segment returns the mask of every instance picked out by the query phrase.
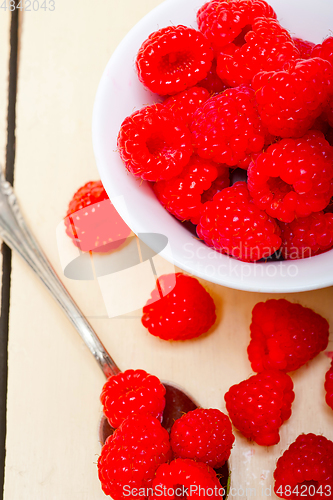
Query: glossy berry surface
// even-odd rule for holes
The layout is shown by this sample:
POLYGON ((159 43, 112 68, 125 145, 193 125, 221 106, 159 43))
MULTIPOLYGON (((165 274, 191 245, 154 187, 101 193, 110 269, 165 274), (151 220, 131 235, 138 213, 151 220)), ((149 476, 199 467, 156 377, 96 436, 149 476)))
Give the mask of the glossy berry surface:
POLYGON ((178 458, 169 464, 163 464, 158 469, 152 487, 155 492, 148 500, 175 500, 181 498, 187 498, 186 489, 192 493, 187 495, 194 500, 198 500, 201 498, 210 498, 213 500, 222 500, 222 488, 214 470, 206 464, 193 461, 189 459, 182 459, 178 458))
POLYGON ((326 251, 333 247, 333 213, 317 212, 303 218, 298 218, 290 223, 280 223, 282 243, 281 250, 285 258, 292 260, 311 257, 326 251))
POLYGON ((254 93, 249 87, 242 86, 227 90, 220 94, 211 97, 195 112, 190 126, 194 147, 198 155, 204 158, 213 160, 218 163, 224 163, 230 166, 235 166, 248 155, 262 150, 265 143, 267 132, 262 125, 257 109, 254 93))
POLYGON ((249 359, 253 370, 259 372, 269 369, 275 369, 290 372, 296 370, 327 348, 329 336, 329 326, 327 320, 310 309, 283 299, 272 299, 267 301, 256 304, 252 312, 251 335, 251 341, 248 348, 249 359))
POLYGON ((312 55, 312 51, 315 46, 316 45, 312 42, 296 37, 292 37, 292 39, 295 45, 299 52, 302 59, 308 59, 312 57, 315 57, 315 55, 312 55))
POLYGON ((198 409, 187 413, 175 422, 171 430, 171 446, 175 457, 194 459, 199 462, 203 462, 214 468, 219 468, 228 460, 235 439, 232 432, 232 427, 228 416, 217 409, 198 409))
POLYGON ((192 153, 191 137, 187 127, 178 123, 171 111, 161 104, 154 104, 135 112, 124 120, 118 135, 118 148, 120 156, 129 172, 135 176, 150 181, 156 181, 169 179, 179 174, 188 162, 192 153))
POLYGON ((333 79, 333 68, 329 62, 319 58, 313 58, 305 60, 297 60, 288 62, 281 71, 260 72, 253 77, 252 86, 255 92, 260 116, 271 134, 280 137, 302 137, 313 124, 316 118, 321 114, 332 91, 333 79))
POLYGON ((255 375, 244 381, 231 387, 225 396, 225 400, 228 413, 233 424, 245 437, 254 441, 258 444, 264 446, 271 446, 277 444, 280 440, 279 429, 283 423, 291 417, 291 406, 295 396, 293 390, 293 383, 289 375, 279 371, 271 370, 255 375))
POLYGON ((173 96, 168 97, 163 103, 164 106, 170 110, 173 114, 176 120, 182 123, 187 125, 191 122, 193 114, 210 96, 208 90, 198 87, 193 87, 173 96))
POLYGON ((200 283, 197 279, 185 275, 181 273, 176 274, 162 275, 157 281, 157 285, 151 294, 151 298, 143 308, 142 324, 146 327, 151 334, 165 340, 188 340, 199 336, 206 332, 212 327, 216 320, 215 307, 213 299, 200 283))
POLYGON ((327 38, 321 43, 313 47, 312 52, 312 57, 318 57, 322 59, 324 59, 328 61, 333 65, 333 36, 331 36, 327 38))
POLYGON ((214 50, 218 51, 226 45, 232 42, 236 45, 241 45, 247 32, 251 30, 251 26, 257 17, 262 17, 277 18, 273 8, 263 0, 231 0, 227 1, 213 0, 203 5, 197 12, 197 22, 199 28, 211 42, 214 50))
POLYGON ((328 405, 333 411, 333 359, 332 362, 331 366, 326 375, 325 380, 326 400, 326 401, 328 405))
POLYGON ((157 468, 171 458, 171 451, 168 433, 154 417, 144 414, 129 416, 106 442, 102 449, 98 462, 98 474, 104 494, 111 496, 115 500, 124 500, 126 491, 125 487, 130 491, 136 488, 148 488, 151 484, 157 468))
POLYGON ((332 498, 333 486, 333 442, 323 436, 312 434, 302 434, 290 446, 278 460, 274 475, 275 483, 274 490, 277 496, 281 498, 296 500, 300 498, 312 498, 316 500, 323 498, 332 498))
POLYGON ((130 228, 126 224, 122 219, 112 204, 103 186, 101 181, 91 181, 82 186, 74 195, 68 206, 67 215, 65 219, 66 232, 73 242, 81 251, 86 252, 92 251, 99 253, 104 253, 112 251, 122 245, 131 232, 130 228))
POLYGON ((243 84, 251 84, 252 79, 259 71, 272 71, 282 69, 286 62, 299 58, 300 54, 288 32, 275 19, 269 18, 259 18, 254 21, 251 30, 245 36, 245 43, 239 46, 233 42, 222 49, 217 59, 217 74, 226 85, 233 87, 243 84))
POLYGON ((150 90, 155 93, 162 95, 170 95, 175 94, 195 85, 201 80, 206 77, 211 65, 213 57, 213 52, 207 39, 198 31, 182 25, 176 26, 169 26, 152 33, 142 45, 137 55, 136 64, 139 80, 150 90))
POLYGON ((130 369, 109 378, 103 387, 100 399, 103 406, 103 411, 109 422, 112 427, 117 428, 129 415, 146 413, 151 415, 161 421, 163 412, 165 405, 165 388, 156 376, 151 375, 143 370, 132 370, 130 369))
POLYGON ((255 203, 273 217, 284 222, 292 222, 295 217, 305 217, 314 212, 321 211, 328 205, 333 193, 333 149, 325 139, 322 133, 318 131, 310 131, 300 139, 285 139, 277 143, 273 144, 250 165, 248 171, 248 186, 255 203))
POLYGON ((205 204, 197 229, 198 236, 209 246, 220 252, 244 261, 253 262, 268 257, 278 250, 281 244, 280 229, 275 221, 253 203, 245 182, 238 182, 231 187, 223 190, 215 195, 212 201, 205 204))

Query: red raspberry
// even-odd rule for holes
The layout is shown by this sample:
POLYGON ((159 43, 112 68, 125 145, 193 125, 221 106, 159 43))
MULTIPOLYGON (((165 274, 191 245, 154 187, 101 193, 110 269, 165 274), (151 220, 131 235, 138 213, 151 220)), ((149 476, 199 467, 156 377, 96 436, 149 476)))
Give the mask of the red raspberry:
POLYGON ((329 370, 326 375, 325 381, 326 399, 327 404, 333 409, 333 359, 332 362, 331 367, 329 370))
POLYGON ((306 217, 312 213, 323 210, 328 204, 333 193, 333 149, 325 139, 322 133, 318 131, 309 131, 302 139, 285 139, 269 147, 266 152, 260 155, 255 162, 250 165, 248 171, 248 187, 256 205, 272 216, 284 222, 292 222, 295 217, 306 217))
POLYGON ((162 95, 168 95, 175 94, 195 85, 201 80, 206 77, 211 65, 213 57, 213 53, 207 40, 199 31, 193 29, 182 25, 176 26, 169 26, 152 33, 142 45, 137 55, 136 64, 139 80, 149 89, 153 92, 162 95))
POLYGON ((189 125, 190 122, 195 111, 209 98, 210 94, 206 89, 198 87, 193 87, 189 89, 168 98, 163 102, 164 106, 165 106, 172 111, 174 116, 178 123, 189 125))
POLYGON ((333 246, 333 213, 317 212, 306 217, 297 219, 288 224, 280 222, 282 242, 282 250, 284 257, 291 260, 310 257, 328 250, 333 246))
POLYGON ((154 191, 160 202, 168 211, 180 220, 191 220, 195 225, 199 221, 203 207, 202 198, 203 193, 208 190, 219 175, 225 175, 226 167, 220 167, 212 162, 193 156, 189 163, 184 169, 181 175, 168 181, 163 181, 157 182, 154 186, 154 191))
POLYGON ((198 154, 203 158, 210 159, 218 163, 224 163, 230 166, 235 166, 248 155, 262 150, 266 137, 266 130, 262 125, 257 110, 254 93, 249 87, 241 86, 224 92, 210 98, 195 112, 190 126, 192 133, 193 142, 198 154))
POLYGON ((188 162, 192 153, 191 136, 186 126, 179 124, 170 111, 162 104, 154 104, 135 112, 123 121, 118 137, 118 146, 120 155, 128 171, 137 177, 150 181, 166 180, 178 175, 188 162))
POLYGON ((260 115, 264 124, 272 135, 283 137, 301 137, 313 124, 315 120, 321 113, 332 91, 333 79, 333 68, 328 62, 318 58, 287 62, 282 71, 259 72, 252 80, 252 86, 255 91, 260 115))
POLYGON ((244 37, 251 28, 252 23, 259 17, 277 18, 274 10, 263 0, 228 0, 224 1, 218 0, 212 0, 201 7, 197 13, 197 20, 199 28, 211 42, 214 50, 218 50, 230 43, 233 42, 237 45, 244 43, 244 37))
POLYGON ((329 326, 327 320, 310 309, 283 299, 272 299, 267 301, 256 304, 252 312, 251 339, 248 349, 248 355, 253 370, 259 372, 270 369, 274 369, 289 372, 296 370, 312 359, 327 347, 329 335, 329 326))
POLYGON ((123 500, 127 497, 133 499, 133 495, 128 496, 129 491, 135 488, 146 488, 150 486, 158 467, 170 459, 171 451, 168 433, 155 418, 150 415, 130 415, 106 442, 102 449, 98 462, 98 472, 102 488, 105 494, 110 496, 115 500, 123 500), (126 495, 126 488, 129 490, 126 495))
MULTIPOLYGON (((219 175, 212 183, 210 188, 202 193, 201 200, 203 204, 209 201, 213 201, 214 196, 219 193, 224 189, 230 186, 230 172, 228 167, 220 165, 219 168, 219 175)), ((199 223, 200 219, 196 221, 199 223)))
POLYGON ((326 120, 331 127, 333 127, 333 96, 331 96, 331 97, 328 101, 326 106, 324 110, 323 116, 324 120, 326 120))
POLYGON ((175 500, 188 497, 194 500, 199 500, 202 498, 209 498, 213 500, 222 500, 224 491, 220 484, 215 472, 212 468, 205 464, 196 462, 192 460, 179 458, 173 461, 169 464, 163 464, 158 469, 152 486, 154 493, 148 500, 175 500))
POLYGON ((245 182, 238 182, 231 187, 226 189, 214 196, 213 201, 205 204, 197 231, 198 236, 209 246, 222 253, 227 254, 244 261, 253 262, 272 255, 281 246, 280 230, 275 221, 257 207, 252 201, 245 182))
POLYGON ((321 43, 323 44, 319 44, 313 47, 312 52, 312 57, 318 57, 322 59, 324 59, 328 61, 333 65, 333 37, 331 36, 326 39, 321 43))
POLYGON ((217 61, 214 57, 212 64, 212 65, 205 79, 201 80, 197 85, 206 89, 211 95, 223 92, 227 88, 226 84, 222 82, 222 81, 217 74, 216 69, 217 65, 217 61))
POLYGON ((172 449, 175 457, 187 458, 205 463, 214 468, 220 468, 228 459, 235 439, 232 432, 232 427, 229 418, 218 409, 196 409, 185 414, 180 419, 176 420, 171 430, 170 436, 172 449))
POLYGON ((209 330, 215 322, 216 318, 214 301, 197 279, 180 273, 175 274, 163 275, 157 280, 156 287, 151 294, 151 298, 143 308, 142 324, 146 327, 151 334, 165 340, 188 340, 199 336, 209 330))
POLYGON ((254 441, 258 444, 264 446, 271 446, 276 444, 280 441, 279 430, 280 426, 291 417, 291 406, 295 396, 293 389, 293 383, 289 375, 282 372, 271 370, 255 375, 244 381, 231 387, 225 396, 226 407, 233 424, 245 437, 254 441))
POLYGON ((103 411, 109 422, 112 427, 117 428, 129 415, 134 414, 147 413, 160 420, 161 420, 165 404, 165 388, 156 376, 151 375, 143 370, 128 370, 115 376, 111 376, 104 385, 100 398, 103 406, 103 411))
POLYGON ((315 46, 316 45, 312 42, 295 37, 291 37, 295 45, 299 52, 302 59, 309 59, 313 57, 316 55, 312 55, 312 50, 315 46))
POLYGON ((323 498, 332 498, 333 486, 333 443, 324 437, 313 434, 302 434, 290 446, 279 459, 274 473, 275 483, 274 492, 281 498, 296 500, 303 497, 310 499, 319 500, 323 498))
POLYGON ((101 182, 102 181, 91 181, 82 186, 74 195, 69 204, 65 220, 66 232, 73 242, 81 251, 86 252, 92 251, 100 253, 108 252, 119 247, 130 234, 131 230, 122 219, 112 204, 101 182))
POLYGON ((232 87, 242 84, 251 84, 252 78, 260 71, 274 71, 282 69, 285 63, 291 60, 299 58, 300 54, 287 30, 281 27, 278 21, 268 18, 257 18, 252 25, 252 30, 245 35, 245 43, 239 47, 233 43, 226 46, 222 49, 217 60, 217 73, 223 82, 232 87))

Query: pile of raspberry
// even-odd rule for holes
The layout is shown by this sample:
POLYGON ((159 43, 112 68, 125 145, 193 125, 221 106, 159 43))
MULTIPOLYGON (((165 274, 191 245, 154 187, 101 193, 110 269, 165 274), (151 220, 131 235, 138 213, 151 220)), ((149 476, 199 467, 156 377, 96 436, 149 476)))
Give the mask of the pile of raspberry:
POLYGON ((186 498, 186 491, 194 485, 198 485, 198 492, 191 495, 199 499, 203 494, 217 500, 222 500, 226 494, 226 485, 221 485, 218 474, 220 469, 228 460, 235 439, 229 417, 217 409, 196 409, 185 414, 173 423, 170 433, 163 427, 163 411, 165 404, 165 389, 157 377, 153 376, 142 370, 128 370, 123 373, 110 377, 103 387, 101 398, 104 413, 114 430, 113 434, 108 437, 102 449, 98 462, 98 472, 103 492, 116 500, 123 500, 127 498, 174 499, 181 497, 186 498), (166 489, 167 493, 161 494, 166 489))
POLYGON ((135 111, 122 122, 118 137, 118 150, 127 170, 135 176, 150 182, 159 201, 168 212, 181 221, 188 221, 195 225, 198 237, 209 246, 222 253, 243 261, 255 262, 277 253, 284 259, 299 259, 316 255, 333 248, 333 215, 330 206, 333 193, 333 37, 329 37, 320 45, 294 37, 281 26, 273 9, 263 0, 210 0, 197 11, 197 29, 181 25, 166 27, 153 32, 137 51, 136 68, 140 82, 156 96, 156 103, 135 111), (247 171, 247 180, 230 186, 230 175, 236 167, 247 171))

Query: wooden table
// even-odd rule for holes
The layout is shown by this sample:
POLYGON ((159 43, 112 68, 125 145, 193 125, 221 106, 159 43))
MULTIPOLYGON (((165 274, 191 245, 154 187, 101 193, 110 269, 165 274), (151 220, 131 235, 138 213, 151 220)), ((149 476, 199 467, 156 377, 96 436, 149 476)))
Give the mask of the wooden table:
MULTIPOLYGON (((122 368, 142 368, 182 386, 204 406, 225 409, 223 396, 230 386, 252 375, 245 349, 248 343, 251 311, 255 303, 274 296, 236 291, 204 282, 217 302, 219 314, 216 327, 210 335, 192 342, 166 343, 150 336, 140 323, 140 310, 126 318, 107 319, 99 289, 95 281, 75 281, 64 278, 61 270, 56 242, 56 227, 64 216, 70 196, 86 181, 98 178, 91 143, 91 116, 96 89, 105 65, 116 46, 135 23, 161 1, 157 0, 55 0, 55 11, 20 12, 16 127, 15 189, 25 216, 45 251, 67 287, 122 368)), ((4 498, 8 500, 94 500, 105 498, 97 478, 96 463, 100 448, 97 431, 101 412, 99 396, 104 379, 91 355, 43 286, 17 255, 13 255, 10 294, 7 426, 4 498)), ((251 444, 238 433, 231 460, 232 478, 236 498, 261 498, 261 486, 270 487, 276 459, 301 432, 322 433, 333 440, 333 413, 324 403, 323 379, 330 360, 323 354, 294 374, 296 399, 291 420, 282 427, 280 444, 269 449, 251 444), (256 488, 256 497, 250 488, 256 488)), ((5 163, 7 97, 10 13, 0 11, 0 162, 5 163)), ((290 295, 288 299, 313 308, 333 323, 333 288, 290 295)), ((333 338, 328 349, 333 351, 333 338)))

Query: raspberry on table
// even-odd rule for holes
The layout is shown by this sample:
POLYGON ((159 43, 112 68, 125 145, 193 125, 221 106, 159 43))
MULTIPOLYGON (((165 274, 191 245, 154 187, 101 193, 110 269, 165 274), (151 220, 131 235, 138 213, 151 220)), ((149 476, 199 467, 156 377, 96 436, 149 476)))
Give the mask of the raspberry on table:
POLYGON ((302 497, 318 500, 325 498, 332 498, 333 486, 333 442, 322 436, 310 433, 300 435, 290 446, 277 461, 277 465, 274 474, 275 483, 274 490, 276 495, 281 498, 287 499, 296 500, 302 497))
POLYGON ((195 224, 199 222, 203 207, 202 197, 204 192, 210 189, 214 181, 218 178, 219 174, 226 176, 225 171, 229 173, 227 168, 220 167, 214 163, 196 156, 193 156, 188 164, 179 176, 170 180, 157 182, 154 186, 154 191, 161 204, 172 214, 180 220, 190 220, 195 224))
POLYGON ((212 0, 202 6, 197 13, 197 20, 198 26, 211 43, 215 51, 218 51, 226 45, 232 42, 236 45, 241 45, 247 32, 251 30, 251 26, 255 19, 260 17, 276 18, 276 15, 272 7, 263 0, 228 0, 224 1, 218 0, 212 0))
POLYGON ((193 145, 198 155, 206 159, 211 159, 218 163, 224 163, 230 166, 235 166, 249 155, 261 151, 265 143, 267 134, 266 128, 262 124, 258 114, 254 91, 250 87, 241 86, 236 88, 226 90, 222 93, 211 97, 194 113, 190 127, 192 134, 193 145))
POLYGON ((197 279, 177 272, 176 275, 171 274, 162 276, 158 278, 156 287, 151 294, 151 298, 143 308, 142 325, 146 327, 151 334, 165 340, 188 340, 199 336, 206 332, 212 327, 216 320, 215 305, 213 299, 197 279))
POLYGON ((330 368, 326 374, 325 380, 326 400, 326 401, 328 405, 333 411, 333 360, 330 368))
POLYGON ((322 112, 329 97, 332 93, 333 77, 333 68, 329 62, 317 57, 312 59, 289 61, 281 71, 260 72, 251 80, 258 104, 258 109, 263 123, 271 134, 281 137, 299 137, 303 136, 322 112))
POLYGON ((225 395, 226 407, 233 425, 247 438, 253 440, 258 444, 264 446, 271 446, 276 444, 280 441, 279 430, 280 426, 291 417, 291 406, 295 396, 293 389, 293 383, 288 374, 279 371, 269 370, 255 375, 244 381, 231 387, 225 395))
POLYGON ((292 39, 295 45, 299 52, 302 59, 309 59, 313 57, 315 57, 316 56, 312 54, 312 50, 315 46, 316 45, 312 42, 308 41, 301 38, 296 37, 292 37, 292 39))
POLYGON ((297 139, 284 139, 277 143, 273 144, 248 167, 248 187, 256 205, 273 217, 283 222, 292 222, 295 217, 306 217, 312 213, 321 211, 328 205, 333 193, 333 149, 325 139, 322 133, 318 131, 310 131, 301 138, 297 139))
POLYGON ((207 39, 201 32, 191 28, 181 25, 176 26, 170 26, 161 29, 153 33, 144 41, 139 50, 136 60, 136 66, 139 79, 149 90, 160 95, 170 95, 175 94, 195 85, 201 80, 205 78, 211 66, 213 56, 213 52, 207 39))
POLYGON ((155 478, 153 482, 152 487, 154 494, 149 497, 149 500, 175 500, 183 498, 190 498, 194 500, 198 500, 202 498, 209 498, 213 500, 222 500, 223 494, 223 489, 220 484, 216 474, 214 470, 206 464, 197 462, 193 460, 177 458, 170 463, 161 465, 157 470, 155 478))
POLYGON ((299 304, 292 303, 284 299, 272 299, 265 302, 257 303, 252 311, 251 340, 247 350, 252 369, 256 372, 273 369, 289 372, 296 370, 312 359, 327 347, 329 338, 329 325, 327 320, 309 308, 305 308, 299 304))
POLYGON ((333 213, 317 212, 303 218, 298 218, 290 223, 280 223, 282 243, 281 250, 285 258, 291 260, 310 257, 326 251, 333 247, 333 213))
POLYGON ((211 95, 220 93, 227 89, 227 85, 221 80, 216 71, 217 65, 217 60, 218 59, 214 58, 210 69, 205 79, 201 80, 197 85, 199 87, 205 88, 211 95))
POLYGON ((286 62, 299 58, 300 54, 287 30, 281 27, 277 20, 270 18, 257 18, 252 25, 252 30, 245 35, 245 43, 240 46, 234 43, 229 44, 222 48, 217 59, 217 74, 226 85, 233 87, 243 84, 251 84, 252 79, 259 71, 274 71, 282 69, 286 62))
POLYGON ((322 44, 319 44, 313 47, 312 52, 312 57, 318 57, 322 59, 324 59, 328 61, 333 65, 333 36, 330 36, 323 41, 322 44))
POLYGON ((190 159, 192 152, 191 135, 186 125, 181 125, 174 117, 171 111, 162 104, 154 104, 138 110, 124 120, 118 135, 118 147, 120 156, 129 172, 135 176, 150 181, 166 180, 180 174, 183 169, 190 159))
POLYGON ((91 251, 99 253, 104 253, 112 251, 122 245, 131 232, 130 228, 126 224, 122 219, 111 202, 103 186, 101 181, 91 181, 82 186, 74 195, 68 206, 67 214, 65 219, 66 233, 72 240, 75 245, 83 252, 87 252, 91 251))
POLYGON ((228 416, 217 409, 197 409, 187 413, 179 419, 175 421, 170 433, 171 446, 175 457, 186 458, 195 460, 199 462, 203 462, 214 468, 219 468, 228 460, 235 439, 232 432, 232 427, 228 416))
POLYGON ((208 90, 198 87, 193 87, 180 93, 169 97, 162 104, 167 108, 171 110, 177 122, 184 124, 189 125, 190 122, 194 113, 210 96, 208 90))
POLYGON ((171 451, 168 433, 153 416, 145 414, 128 416, 120 426, 107 440, 102 449, 98 462, 98 473, 102 488, 105 494, 110 496, 115 500, 134 499, 133 495, 127 496, 125 487, 130 491, 136 488, 146 488, 150 487, 156 471, 160 465, 168 461, 171 457, 171 451))
POLYGON ((103 387, 100 399, 103 406, 103 411, 109 422, 112 427, 117 428, 129 415, 146 413, 151 415, 161 421, 165 404, 165 389, 163 385, 157 377, 149 374, 143 370, 134 370, 130 369, 109 378, 103 387))
POLYGON ((202 213, 197 229, 198 236, 209 246, 220 252, 244 261, 251 262, 266 258, 275 253, 281 247, 280 229, 274 220, 256 206, 252 201, 245 182, 237 182, 231 187, 223 190, 214 196, 213 201, 205 204, 202 213))

